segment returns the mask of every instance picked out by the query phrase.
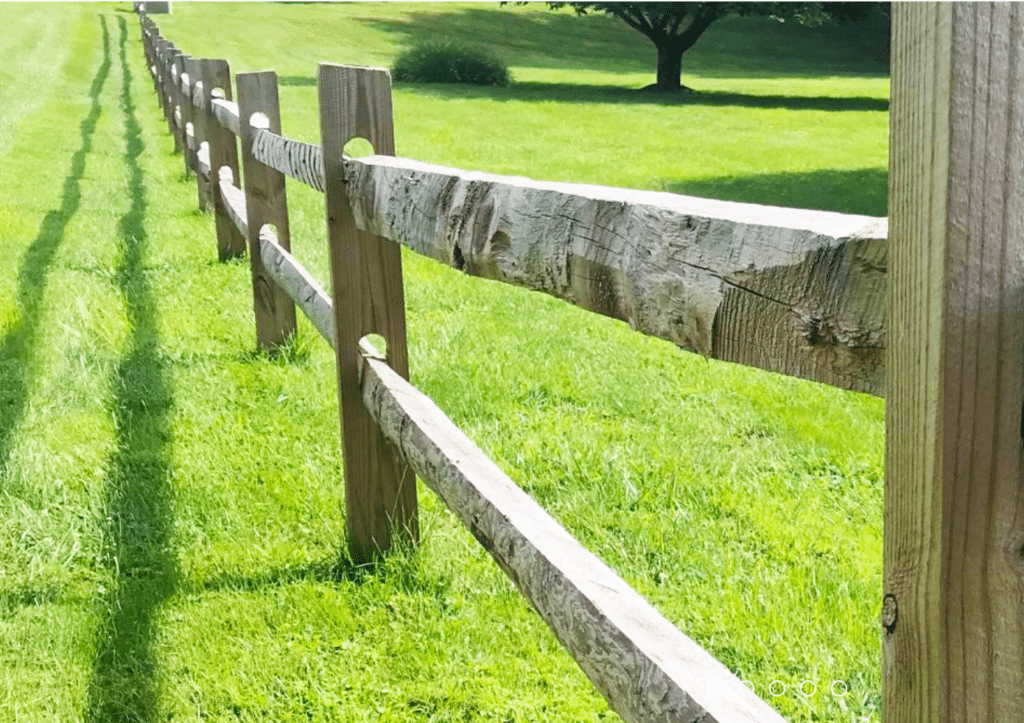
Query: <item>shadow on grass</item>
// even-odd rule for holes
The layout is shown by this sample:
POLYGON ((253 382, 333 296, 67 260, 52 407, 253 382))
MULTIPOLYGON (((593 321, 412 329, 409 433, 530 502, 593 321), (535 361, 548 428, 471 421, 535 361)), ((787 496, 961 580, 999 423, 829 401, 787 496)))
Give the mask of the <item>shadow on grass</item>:
MULTIPOLYGON (((231 574, 222 574, 192 585, 191 592, 242 591, 253 592, 268 588, 282 586, 304 581, 312 581, 324 583, 333 583, 359 580, 373 569, 369 567, 358 568, 346 560, 334 558, 321 560, 302 566, 289 566, 271 570, 255 575, 231 574)), ((183 587, 188 588, 189 582, 183 582, 183 587)))
MULTIPOLYGON (((681 106, 741 107, 775 109, 837 111, 889 111, 889 99, 858 97, 756 95, 711 91, 669 93, 606 85, 551 83, 528 81, 502 87, 461 84, 427 83, 419 84, 396 82, 394 88, 413 90, 422 95, 450 99, 473 99, 484 98, 497 101, 582 103, 681 106)), ((316 87, 316 78, 311 76, 282 76, 279 80, 280 85, 291 87, 316 87)))
POLYGON ((859 169, 855 170, 821 170, 802 173, 777 173, 669 182, 664 189, 673 193, 740 202, 840 212, 881 217, 887 215, 887 182, 888 174, 886 169, 859 169))
POLYGON ((319 583, 361 585, 370 581, 381 582, 408 590, 417 589, 420 573, 420 549, 400 540, 388 554, 368 563, 355 565, 344 550, 338 557, 320 559, 305 565, 280 567, 255 574, 222 574, 199 581, 182 580, 181 587, 183 592, 197 593, 226 591, 231 592, 253 592, 310 581, 319 583))
MULTIPOLYGON (((501 59, 512 65, 563 70, 584 70, 611 73, 649 73, 653 83, 657 56, 654 44, 616 18, 592 14, 583 19, 567 13, 494 11, 493 7, 458 8, 447 12, 412 12, 401 18, 374 17, 374 7, 368 3, 364 14, 351 19, 393 36, 400 45, 410 46, 419 41, 444 38, 482 47, 499 49, 501 59)), ((885 77, 888 73, 887 63, 873 56, 874 41, 865 42, 852 28, 826 26, 811 29, 795 22, 781 23, 766 18, 729 16, 715 22, 684 57, 684 74, 712 77, 764 78, 768 77, 817 78, 845 75, 885 77)))
POLYGON ((60 208, 48 212, 42 221, 37 235, 25 252, 18 275, 17 301, 21 311, 20 319, 0 343, 0 493, 3 489, 12 452, 14 431, 24 412, 26 401, 29 361, 42 315, 42 307, 51 266, 62 241, 69 223, 78 210, 81 202, 81 185, 96 128, 102 109, 99 97, 112 65, 109 34, 105 23, 102 28, 103 36, 103 58, 90 87, 91 109, 80 125, 81 145, 72 157, 70 173, 65 177, 60 208))
POLYGON ((127 60, 127 25, 123 16, 117 18, 120 29, 120 61, 122 73, 121 109, 124 117, 125 162, 131 206, 118 225, 123 254, 115 279, 124 296, 132 331, 128 351, 113 380, 117 449, 107 481, 106 540, 105 562, 113 582, 104 602, 110 614, 101 631, 91 682, 87 721, 94 723, 148 722, 156 720, 155 662, 151 647, 155 632, 155 616, 161 604, 173 593, 178 575, 170 544, 170 510, 168 447, 170 439, 168 416, 172 400, 159 350, 155 305, 143 258, 146 247, 147 191, 139 158, 145 146, 133 106, 131 90, 132 75, 127 60))
POLYGON ((840 111, 889 111, 889 101, 885 99, 858 97, 755 95, 714 91, 666 92, 633 89, 617 86, 531 82, 513 83, 507 87, 474 86, 459 84, 424 84, 396 83, 394 87, 412 89, 424 95, 432 95, 446 99, 485 98, 498 101, 584 103, 631 104, 635 105, 737 107, 801 110, 840 111))

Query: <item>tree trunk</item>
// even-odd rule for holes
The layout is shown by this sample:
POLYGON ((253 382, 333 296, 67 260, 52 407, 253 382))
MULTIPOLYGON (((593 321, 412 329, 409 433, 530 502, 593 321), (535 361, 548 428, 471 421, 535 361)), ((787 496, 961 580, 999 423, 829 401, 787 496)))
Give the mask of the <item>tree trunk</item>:
POLYGON ((664 91, 678 91, 682 88, 681 81, 681 63, 684 50, 679 45, 669 42, 665 42, 657 45, 658 54, 657 65, 657 76, 656 89, 664 91))

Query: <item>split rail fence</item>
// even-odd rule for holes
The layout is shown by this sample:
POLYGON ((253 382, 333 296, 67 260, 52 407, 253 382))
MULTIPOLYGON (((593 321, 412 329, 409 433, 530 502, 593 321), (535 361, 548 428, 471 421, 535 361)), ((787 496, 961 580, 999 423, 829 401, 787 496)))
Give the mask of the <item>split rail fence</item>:
POLYGON ((146 56, 168 125, 197 183, 199 206, 214 211, 220 259, 250 253, 258 346, 272 350, 295 332, 296 304, 336 351, 350 552, 357 563, 387 552, 396 537, 418 538, 415 473, 444 500, 528 598, 608 702, 626 721, 783 721, 778 714, 721 664, 676 628, 551 518, 472 443, 431 401, 409 384, 400 244, 462 271, 546 292, 702 354, 887 397, 887 463, 884 597, 881 601, 885 721, 1024 720, 1024 488, 1021 460, 1024 399, 1024 4, 914 3, 894 7, 889 220, 593 186, 540 182, 447 168, 394 157, 390 75, 384 70, 321 63, 318 76, 321 145, 302 143, 282 135, 275 72, 239 73, 233 91, 228 61, 192 58, 164 39, 144 11, 139 11, 146 56), (290 253, 285 176, 313 187, 325 195, 333 300, 290 253), (370 141, 376 155, 352 160, 342 150, 355 137, 370 141), (386 359, 367 341, 371 333, 386 339, 386 359))

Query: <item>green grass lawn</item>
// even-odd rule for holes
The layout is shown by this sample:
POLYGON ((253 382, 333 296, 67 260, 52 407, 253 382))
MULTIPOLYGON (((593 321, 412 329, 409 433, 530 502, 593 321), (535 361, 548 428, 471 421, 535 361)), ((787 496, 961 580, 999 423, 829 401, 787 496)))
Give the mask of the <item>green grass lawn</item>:
MULTIPOLYGON (((126 5, 0 4, 0 242, 0 721, 597 721, 616 717, 485 552, 429 492, 421 492, 423 545, 371 571, 347 565, 333 354, 303 318, 294 344, 277 360, 255 353, 248 261, 217 263, 212 218, 195 210, 195 190, 166 131, 144 63, 136 19, 126 5)), ((405 272, 413 380, 525 489, 667 616, 793 721, 878 721, 879 716, 883 405, 878 399, 697 357, 546 296, 476 279, 406 253, 405 272)), ((236 71, 274 68, 280 75, 285 133, 317 142, 316 63, 321 60, 386 66, 414 38, 433 33, 490 45, 511 64, 516 83, 506 89, 400 85, 394 89, 398 153, 422 160, 494 172, 879 215, 885 215, 888 79, 884 67, 830 34, 766 20, 727 20, 712 28, 685 59, 683 81, 701 92, 673 99, 634 91, 652 81, 653 47, 613 19, 488 4, 174 4, 174 14, 155 18, 168 38, 194 56, 227 57, 236 71)), ((295 183, 289 186, 293 247, 320 280, 328 280, 322 198, 295 183)))

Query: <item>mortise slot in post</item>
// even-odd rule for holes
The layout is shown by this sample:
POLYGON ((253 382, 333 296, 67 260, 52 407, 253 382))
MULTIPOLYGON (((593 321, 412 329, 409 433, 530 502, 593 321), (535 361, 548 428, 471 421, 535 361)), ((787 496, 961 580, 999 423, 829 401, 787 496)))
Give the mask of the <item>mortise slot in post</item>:
POLYGON ((358 136, 352 138, 344 145, 343 152, 343 156, 347 158, 360 158, 375 155, 375 151, 373 145, 366 139, 358 136))
POLYGON ((387 358, 387 341, 382 335, 375 334, 369 334, 361 338, 359 342, 359 348, 362 353, 369 356, 386 360, 387 358))

